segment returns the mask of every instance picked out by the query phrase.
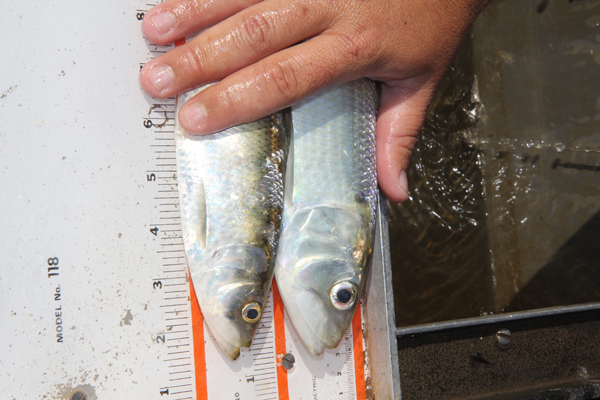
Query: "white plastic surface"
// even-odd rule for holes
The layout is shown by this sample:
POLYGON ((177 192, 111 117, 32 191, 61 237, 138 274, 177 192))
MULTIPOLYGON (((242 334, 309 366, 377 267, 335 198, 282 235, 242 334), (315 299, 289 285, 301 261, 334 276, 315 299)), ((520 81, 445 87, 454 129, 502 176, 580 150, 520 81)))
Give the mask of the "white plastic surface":
POLYGON ((180 231, 173 133, 174 99, 158 101, 145 95, 139 86, 140 65, 169 48, 149 45, 142 36, 139 17, 151 5, 138 1, 109 0, 102 2, 11 0, 0 3, 0 336, 0 399, 69 399, 78 390, 91 399, 201 399, 203 395, 196 391, 198 354, 205 354, 208 399, 357 399, 351 330, 339 349, 331 350, 317 360, 308 356, 286 321, 286 351, 294 353, 297 365, 286 374, 278 374, 273 322, 265 318, 261 331, 264 337, 232 364, 218 350, 205 327, 203 353, 193 339, 190 293, 180 231), (277 376, 286 377, 289 396, 281 393, 282 383, 277 376), (259 382, 262 372, 272 377, 259 382))

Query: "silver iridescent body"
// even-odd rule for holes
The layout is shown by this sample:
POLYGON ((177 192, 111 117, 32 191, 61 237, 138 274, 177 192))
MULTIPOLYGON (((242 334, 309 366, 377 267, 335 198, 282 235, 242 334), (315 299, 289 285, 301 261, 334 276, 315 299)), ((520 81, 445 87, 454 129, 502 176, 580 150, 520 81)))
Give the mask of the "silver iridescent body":
POLYGON ((284 220, 275 272, 277 281, 286 309, 295 329, 308 349, 315 355, 323 354, 324 348, 336 348, 350 324, 363 286, 372 249, 378 192, 375 165, 375 123, 378 98, 375 83, 365 79, 333 86, 292 107, 292 122, 293 136, 287 175, 284 220))
MULTIPOLYGON (((192 136, 177 124, 176 134, 178 179, 183 238, 188 266, 203 316, 213 336, 226 355, 233 360, 239 357, 239 347, 249 347, 261 316, 272 280, 274 261, 280 231, 283 202, 283 170, 285 158, 285 137, 280 113, 255 122, 234 127, 213 135, 205 136, 192 136)), ((195 90, 180 97, 179 106, 199 91, 195 90)))

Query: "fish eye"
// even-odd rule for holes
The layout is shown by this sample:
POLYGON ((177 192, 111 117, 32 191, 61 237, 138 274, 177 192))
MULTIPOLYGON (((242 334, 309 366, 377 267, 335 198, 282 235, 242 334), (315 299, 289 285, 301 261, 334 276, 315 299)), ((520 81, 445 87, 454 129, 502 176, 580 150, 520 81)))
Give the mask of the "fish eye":
POLYGON ((242 313, 242 318, 245 322, 249 323, 253 323, 258 321, 261 315, 262 309, 260 303, 252 302, 245 305, 242 310, 241 315, 242 313))
POLYGON ((331 288, 330 293, 330 299, 335 308, 341 310, 345 310, 351 308, 354 304, 356 300, 357 289, 355 285, 349 282, 338 282, 331 288))
POLYGON ((341 302, 345 304, 346 304, 351 300, 352 294, 349 290, 344 288, 337 292, 337 299, 341 302))

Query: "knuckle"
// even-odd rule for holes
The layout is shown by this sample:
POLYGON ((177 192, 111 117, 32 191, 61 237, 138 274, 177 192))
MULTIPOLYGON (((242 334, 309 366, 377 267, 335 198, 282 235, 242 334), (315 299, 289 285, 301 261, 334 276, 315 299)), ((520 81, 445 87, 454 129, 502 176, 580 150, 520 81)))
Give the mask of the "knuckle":
POLYGON ((374 38, 374 34, 371 29, 365 27, 360 25, 356 25, 347 32, 337 32, 335 34, 340 44, 339 48, 342 56, 345 58, 353 60, 362 60, 370 58, 375 53, 374 38))
POLYGON ((182 3, 182 8, 185 10, 189 10, 188 13, 192 14, 196 17, 199 18, 203 16, 206 12, 206 3, 205 1, 197 0, 187 0, 183 2, 182 3))
POLYGON ((248 8, 253 5, 258 3, 263 0, 241 0, 241 4, 242 4, 244 8, 248 8))
POLYGON ((255 52, 258 54, 269 47, 273 26, 272 22, 268 17, 261 13, 257 12, 251 12, 243 21, 241 27, 241 45, 248 46, 255 52))
POLYGON ((185 65, 186 70, 193 71, 196 76, 202 76, 204 73, 204 66, 207 65, 207 59, 205 51, 202 47, 198 46, 181 46, 183 54, 179 58, 179 65, 185 65))
POLYGON ((298 73, 295 67, 289 63, 285 62, 281 62, 271 66, 266 75, 268 80, 272 81, 273 86, 279 96, 286 101, 291 101, 298 97, 299 91, 298 73))
POLYGON ((230 86, 224 90, 219 91, 216 96, 218 108, 229 115, 236 115, 240 114, 239 109, 240 104, 243 104, 244 95, 240 92, 239 87, 234 86, 230 86))

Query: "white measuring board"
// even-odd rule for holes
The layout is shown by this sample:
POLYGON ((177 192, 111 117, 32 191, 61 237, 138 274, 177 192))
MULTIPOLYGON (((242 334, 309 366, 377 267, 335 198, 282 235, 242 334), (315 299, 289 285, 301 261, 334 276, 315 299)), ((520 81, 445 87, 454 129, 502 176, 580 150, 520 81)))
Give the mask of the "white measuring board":
POLYGON ((144 94, 139 85, 139 67, 171 47, 148 44, 142 37, 140 20, 151 5, 141 1, 108 0, 103 2, 8 0, 0 3, 0 219, 0 399, 80 399, 84 393, 86 400, 101 399, 366 399, 364 356, 361 315, 359 311, 341 346, 317 358, 309 356, 287 320, 278 294, 271 295, 253 344, 233 363, 221 354, 204 324, 189 282, 180 233, 174 136, 175 100, 155 100, 144 94), (281 366, 281 356, 291 352, 297 361, 289 372, 281 366))

